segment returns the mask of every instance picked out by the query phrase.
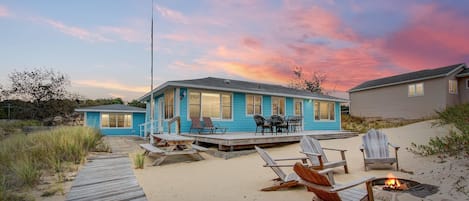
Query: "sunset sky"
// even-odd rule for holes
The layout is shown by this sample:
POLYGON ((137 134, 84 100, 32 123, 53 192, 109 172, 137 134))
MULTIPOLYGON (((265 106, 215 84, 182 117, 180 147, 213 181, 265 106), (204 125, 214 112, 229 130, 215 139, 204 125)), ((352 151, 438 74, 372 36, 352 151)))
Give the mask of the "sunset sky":
POLYGON ((428 68, 432 68, 469 61, 469 1, 455 0, 451 1, 365 0, 323 0, 282 0, 199 0, 154 0, 153 7, 151 0, 85 0, 67 1, 1 0, 0 5, 0 83, 4 86, 8 85, 8 74, 15 70, 21 71, 38 67, 52 68, 68 75, 71 82, 71 90, 88 98, 101 98, 120 97, 126 100, 136 99, 150 90, 150 24, 152 7, 154 11, 155 29, 155 85, 171 80, 203 78, 208 76, 286 85, 293 76, 292 70, 300 66, 308 78, 313 71, 326 74, 327 80, 323 87, 332 92, 343 92, 367 80, 428 68))

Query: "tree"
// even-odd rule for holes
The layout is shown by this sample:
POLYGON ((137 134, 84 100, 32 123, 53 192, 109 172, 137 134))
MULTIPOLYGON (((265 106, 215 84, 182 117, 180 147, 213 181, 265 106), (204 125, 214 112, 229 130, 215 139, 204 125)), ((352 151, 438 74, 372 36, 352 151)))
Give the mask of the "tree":
POLYGON ((303 71, 302 67, 298 66, 296 67, 295 67, 293 71, 294 77, 290 82, 289 85, 290 88, 306 90, 311 92, 314 93, 323 93, 324 91, 322 87, 322 85, 326 79, 326 74, 318 71, 313 71, 311 79, 305 79, 303 75, 303 71))
POLYGON ((142 108, 146 108, 146 104, 142 102, 140 102, 136 100, 133 100, 127 104, 130 106, 138 107, 142 108))
POLYGON ((46 101, 54 99, 67 99, 69 94, 65 88, 70 85, 70 83, 66 75, 52 69, 43 69, 37 68, 30 71, 15 71, 8 76, 11 82, 11 88, 9 91, 9 95, 28 101, 30 101, 37 104, 42 101, 46 101))

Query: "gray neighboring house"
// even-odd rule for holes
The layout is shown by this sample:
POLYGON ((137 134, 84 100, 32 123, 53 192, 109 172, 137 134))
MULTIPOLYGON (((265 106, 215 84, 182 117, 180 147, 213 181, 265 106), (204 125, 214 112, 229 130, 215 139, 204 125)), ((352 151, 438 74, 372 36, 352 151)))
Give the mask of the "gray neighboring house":
POLYGON ((437 110, 442 110, 448 107, 464 103, 469 103, 469 70, 464 62, 462 63, 449 66, 424 70, 403 74, 367 81, 349 90, 350 98, 350 114, 354 116, 365 117, 394 118, 416 119, 433 116, 437 110))

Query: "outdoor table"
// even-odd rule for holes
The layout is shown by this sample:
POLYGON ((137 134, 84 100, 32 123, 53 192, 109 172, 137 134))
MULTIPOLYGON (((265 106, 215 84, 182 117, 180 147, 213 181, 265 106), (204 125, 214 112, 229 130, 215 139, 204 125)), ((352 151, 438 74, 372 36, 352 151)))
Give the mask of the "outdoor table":
POLYGON ((189 155, 193 157, 198 160, 203 159, 198 152, 202 151, 206 151, 208 149, 192 144, 195 139, 178 135, 160 134, 152 134, 151 137, 153 137, 155 141, 155 145, 146 144, 140 146, 146 150, 146 153, 151 153, 155 154, 159 156, 153 163, 154 166, 160 165, 168 156, 177 155, 189 155))

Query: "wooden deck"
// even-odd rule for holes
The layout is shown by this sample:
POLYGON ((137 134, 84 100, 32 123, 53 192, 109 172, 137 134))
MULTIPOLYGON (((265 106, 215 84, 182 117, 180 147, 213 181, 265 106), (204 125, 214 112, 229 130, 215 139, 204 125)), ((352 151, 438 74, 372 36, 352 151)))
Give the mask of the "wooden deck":
POLYGON ((320 131, 306 131, 290 133, 280 133, 276 134, 266 133, 263 136, 260 132, 255 135, 254 133, 237 133, 215 134, 192 134, 184 133, 180 135, 196 138, 195 139, 195 143, 197 144, 201 142, 205 143, 218 145, 218 150, 228 150, 232 151, 236 149, 252 148, 255 145, 269 145, 283 143, 288 143, 299 142, 303 136, 310 136, 315 138, 319 140, 328 139, 335 139, 352 137, 357 136, 357 133, 348 131, 340 131, 334 130, 330 131, 326 130, 320 131))
POLYGON ((143 201, 147 201, 145 194, 139 185, 134 174, 131 166, 131 162, 127 155, 108 155, 96 157, 86 164, 79 172, 71 188, 66 200, 71 201, 92 201, 97 200, 108 201, 118 201, 122 200, 143 201))

